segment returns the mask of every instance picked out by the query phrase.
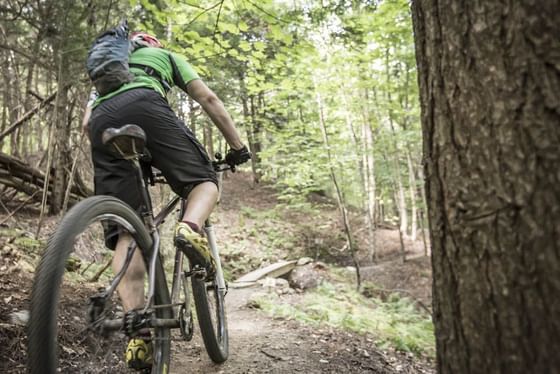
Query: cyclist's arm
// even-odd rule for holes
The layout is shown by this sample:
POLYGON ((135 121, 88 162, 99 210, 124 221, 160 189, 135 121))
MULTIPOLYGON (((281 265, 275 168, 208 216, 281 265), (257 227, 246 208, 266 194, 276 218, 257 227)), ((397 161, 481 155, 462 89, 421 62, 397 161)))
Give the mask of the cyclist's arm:
POLYGON ((187 85, 187 92, 194 100, 198 102, 221 132, 228 143, 233 149, 238 150, 244 147, 244 145, 230 115, 226 110, 222 102, 212 90, 200 79, 191 80, 187 85))

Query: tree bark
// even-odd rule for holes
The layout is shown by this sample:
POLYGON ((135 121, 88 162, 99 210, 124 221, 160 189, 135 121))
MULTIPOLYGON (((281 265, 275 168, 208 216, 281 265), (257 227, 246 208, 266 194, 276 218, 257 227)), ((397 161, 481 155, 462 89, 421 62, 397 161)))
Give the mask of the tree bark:
POLYGON ((427 197, 431 234, 433 274, 433 300, 438 372, 446 373, 560 373, 560 95, 560 21, 559 2, 555 0, 506 2, 453 0, 444 3, 436 0, 415 0, 412 4, 420 89, 427 197))

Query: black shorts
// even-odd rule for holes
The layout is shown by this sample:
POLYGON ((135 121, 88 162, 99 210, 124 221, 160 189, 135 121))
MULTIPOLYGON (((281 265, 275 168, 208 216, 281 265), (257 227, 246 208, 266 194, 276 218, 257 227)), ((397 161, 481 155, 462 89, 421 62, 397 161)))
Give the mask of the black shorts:
MULTIPOLYGON (((216 174, 212 167, 211 162, 204 148, 196 139, 192 133, 176 115, 162 96, 154 90, 146 88, 137 88, 122 93, 103 102, 93 110, 89 125, 90 137, 92 148, 92 157, 95 170, 94 176, 95 194, 114 196, 122 200, 138 211, 141 205, 141 195, 136 177, 136 172, 131 162, 120 158, 107 146, 103 145, 101 138, 103 131, 110 127, 120 127, 127 124, 136 124, 145 131, 147 139, 146 145, 151 155, 153 166, 161 171, 173 191, 185 199, 195 185, 208 181, 218 184, 216 174)), ((117 231, 113 228, 106 233, 108 247, 113 248, 117 238, 117 231)))

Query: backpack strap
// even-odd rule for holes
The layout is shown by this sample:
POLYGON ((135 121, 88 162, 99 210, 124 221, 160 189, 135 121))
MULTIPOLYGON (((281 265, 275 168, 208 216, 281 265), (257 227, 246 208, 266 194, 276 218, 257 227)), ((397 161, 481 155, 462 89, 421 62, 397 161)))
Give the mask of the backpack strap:
POLYGON ((162 85, 166 93, 170 90, 172 86, 165 80, 157 70, 153 68, 146 65, 139 64, 133 63, 129 63, 129 67, 133 68, 137 68, 143 71, 148 75, 157 79, 162 85))

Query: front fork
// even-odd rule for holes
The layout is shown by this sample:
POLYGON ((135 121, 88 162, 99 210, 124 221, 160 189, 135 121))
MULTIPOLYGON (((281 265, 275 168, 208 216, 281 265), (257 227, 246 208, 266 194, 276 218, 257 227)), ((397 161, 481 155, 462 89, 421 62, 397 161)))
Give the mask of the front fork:
POLYGON ((219 252, 217 246, 215 233, 212 225, 209 220, 206 220, 204 229, 206 233, 211 252, 212 255, 215 261, 216 267, 216 279, 218 286, 219 291, 224 295, 227 291, 220 259, 219 252))

